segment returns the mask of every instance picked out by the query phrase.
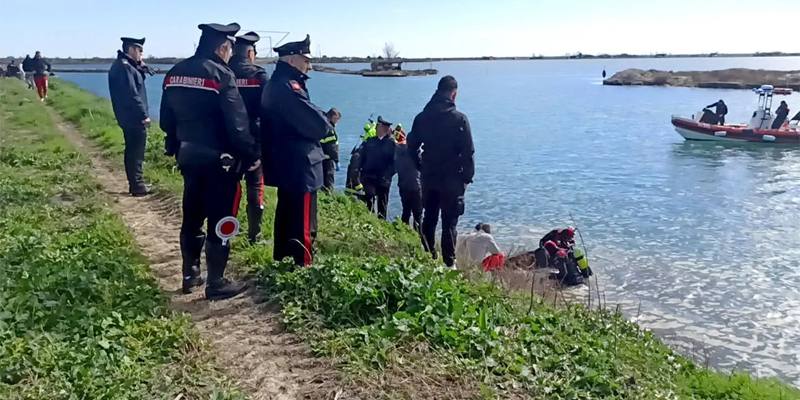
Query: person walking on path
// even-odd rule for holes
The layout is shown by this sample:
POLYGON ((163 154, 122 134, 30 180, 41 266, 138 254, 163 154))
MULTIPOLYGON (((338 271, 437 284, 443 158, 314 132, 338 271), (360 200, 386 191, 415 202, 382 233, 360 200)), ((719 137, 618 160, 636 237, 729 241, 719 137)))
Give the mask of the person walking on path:
POLYGON ((307 266, 313 262, 313 247, 317 231, 317 191, 323 186, 322 167, 324 156, 320 142, 332 128, 323 110, 311 102, 306 82, 309 78, 307 74, 311 69, 310 39, 308 35, 304 41, 287 43, 274 49, 279 57, 275 70, 263 92, 261 104, 261 141, 266 185, 276 187, 278 196, 275 214, 273 259, 279 261, 291 256, 297 266, 307 266))
POLYGON ((33 60, 28 53, 22 63, 22 69, 25 75, 25 81, 28 85, 28 89, 33 89, 35 86, 34 79, 33 60))
POLYGON ((148 103, 145 82, 147 71, 142 62, 145 38, 138 39, 122 37, 122 50, 117 52, 117 57, 109 70, 108 79, 110 96, 114 113, 118 123, 123 132, 125 144, 124 155, 124 164, 128 183, 129 193, 133 196, 144 196, 149 194, 149 187, 144 183, 143 174, 143 164, 146 146, 147 130, 151 122, 149 115, 148 103))
POLYGON ((474 175, 474 147, 469 122, 466 115, 456 110, 455 102, 458 90, 457 80, 451 76, 445 76, 439 82, 436 91, 421 113, 415 117, 408 139, 408 152, 417 162, 421 175, 424 215, 421 229, 423 245, 435 260, 437 256, 435 237, 437 224, 441 212, 442 228, 441 246, 443 260, 446 266, 453 267, 455 263, 455 251, 458 219, 464 213, 465 207, 464 195, 468 184, 472 182, 474 175))
POLYGON ((48 79, 49 75, 52 75, 52 68, 50 63, 42 56, 40 51, 36 51, 31 65, 34 73, 34 81, 39 98, 43 102, 47 99, 48 93, 48 79))

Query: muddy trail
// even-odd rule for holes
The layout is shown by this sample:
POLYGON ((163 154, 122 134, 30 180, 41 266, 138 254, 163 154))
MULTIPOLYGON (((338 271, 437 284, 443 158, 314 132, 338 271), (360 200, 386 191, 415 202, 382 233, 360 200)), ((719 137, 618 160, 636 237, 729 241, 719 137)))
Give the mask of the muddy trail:
POLYGON ((128 226, 139 249, 149 262, 152 273, 173 309, 190 316, 201 336, 210 346, 219 366, 249 398, 257 400, 322 399, 353 399, 345 391, 337 373, 329 361, 313 356, 300 338, 286 331, 282 325, 280 311, 277 305, 267 302, 251 282, 251 289, 243 295, 226 301, 210 302, 204 299, 203 290, 195 290, 190 296, 180 293, 181 271, 181 258, 178 240, 181 220, 179 200, 170 195, 153 195, 142 198, 131 197, 127 192, 127 184, 123 168, 106 159, 71 125, 63 121, 53 110, 49 110, 51 117, 65 137, 91 161, 95 179, 110 200, 110 205, 128 226))

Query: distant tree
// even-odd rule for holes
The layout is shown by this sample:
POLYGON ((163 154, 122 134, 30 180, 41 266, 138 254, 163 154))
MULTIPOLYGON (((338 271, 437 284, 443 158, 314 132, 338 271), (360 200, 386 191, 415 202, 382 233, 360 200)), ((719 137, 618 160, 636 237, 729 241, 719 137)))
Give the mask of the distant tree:
POLYGON ((393 59, 398 57, 399 53, 391 42, 386 42, 383 48, 383 54, 384 58, 389 59, 393 59))

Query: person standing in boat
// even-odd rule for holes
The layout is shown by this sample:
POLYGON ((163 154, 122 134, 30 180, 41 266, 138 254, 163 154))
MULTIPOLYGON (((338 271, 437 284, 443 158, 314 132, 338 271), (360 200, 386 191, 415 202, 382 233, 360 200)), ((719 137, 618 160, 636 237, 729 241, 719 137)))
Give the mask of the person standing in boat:
POLYGON ((706 108, 710 108, 714 107, 718 125, 725 125, 725 115, 727 115, 728 111, 727 105, 725 103, 721 98, 719 101, 710 105, 706 106, 706 108))
POLYGON ((785 101, 781 101, 780 105, 776 110, 776 117, 771 127, 773 129, 780 129, 780 128, 786 120, 788 116, 790 111, 788 105, 785 101))

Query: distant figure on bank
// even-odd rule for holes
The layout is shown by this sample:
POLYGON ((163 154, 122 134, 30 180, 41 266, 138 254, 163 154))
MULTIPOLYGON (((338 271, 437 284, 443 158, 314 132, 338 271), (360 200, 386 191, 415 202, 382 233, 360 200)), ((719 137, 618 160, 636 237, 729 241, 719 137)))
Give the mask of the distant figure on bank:
POLYGON ((326 191, 332 192, 334 188, 335 178, 335 172, 339 170, 339 148, 338 135, 336 131, 336 125, 341 118, 341 113, 335 108, 331 108, 325 113, 332 128, 328 132, 326 136, 320 141, 324 155, 323 168, 323 186, 326 191))
POLYGON ((138 39, 127 37, 122 37, 122 50, 117 52, 117 58, 112 64, 108 74, 109 91, 113 110, 118 123, 123 132, 125 144, 124 157, 124 163, 128 184, 128 192, 133 196, 144 196, 149 194, 149 187, 144 183, 143 174, 143 162, 146 148, 147 130, 151 122, 149 115, 148 102, 145 81, 147 73, 142 65, 144 38, 138 39))
POLYGON ((345 193, 362 201, 365 201, 365 196, 363 184, 360 177, 360 172, 361 164, 360 160, 361 156, 361 151, 367 139, 376 136, 375 129, 375 124, 370 118, 363 128, 363 132, 364 132, 360 138, 361 142, 354 146, 351 152, 346 174, 345 193))
POLYGON ((331 128, 323 110, 311 102, 306 82, 309 78, 307 74, 311 69, 310 37, 306 36, 305 40, 287 43, 274 49, 279 57, 273 74, 264 91, 261 104, 262 149, 266 185, 277 187, 278 200, 275 213, 273 259, 279 261, 291 256, 297 266, 311 265, 313 261, 314 243, 317 232, 317 192, 323 185, 322 168, 323 154, 320 142, 328 133, 331 128))
POLYGON ((360 158, 361 150, 363 146, 363 142, 353 147, 355 148, 351 149, 350 158, 346 172, 345 194, 355 197, 357 199, 364 201, 364 192, 363 185, 360 180, 360 158))
POLYGON ((710 105, 706 106, 706 108, 715 108, 715 114, 717 118, 716 124, 721 125, 725 125, 725 115, 727 115, 728 111, 727 105, 725 103, 721 98, 719 101, 710 105))
POLYGON ((16 64, 16 60, 12 59, 8 65, 7 66, 5 76, 15 78, 24 79, 22 71, 20 68, 20 66, 16 64))
POLYGON ((408 151, 408 146, 406 140, 406 134, 399 123, 394 131, 394 137, 397 144, 395 152, 394 162, 396 171, 398 176, 398 186, 402 207, 401 219, 403 223, 410 224, 413 216, 413 227, 415 231, 420 232, 423 208, 422 203, 421 182, 420 173, 415 162, 415 158, 408 151))
POLYGON ((482 266, 485 272, 489 272, 501 268, 505 260, 505 256, 492 235, 491 228, 489 224, 480 223, 475 226, 475 231, 459 237, 456 249, 457 261, 461 268, 478 265, 482 266))
MULTIPOLYGON (((260 146, 260 103, 263 90, 268 80, 267 74, 264 68, 255 64, 256 56, 256 43, 261 39, 256 32, 249 32, 236 38, 232 57, 230 62, 230 66, 236 77, 237 87, 245 104, 249 118, 250 132, 259 148, 260 146)), ((248 239, 251 244, 256 242, 260 234, 264 207, 264 194, 263 165, 253 170, 244 172, 247 196, 248 239)))
POLYGON ((231 246, 230 240, 238 231, 237 217, 241 192, 240 183, 243 171, 252 171, 260 167, 260 153, 250 132, 250 122, 245 104, 236 86, 236 78, 229 65, 239 24, 202 24, 197 26, 202 32, 194 55, 174 65, 165 75, 161 102, 160 125, 165 134, 165 154, 176 156, 178 166, 183 177, 183 217, 180 234, 180 245, 183 262, 183 293, 190 293, 194 287, 204 284, 199 271, 201 250, 205 246, 207 273, 206 296, 207 300, 221 300, 235 296, 246 290, 247 284, 230 281, 224 277, 231 246), (207 225, 207 236, 203 231, 204 221, 207 225))
POLYGON ((391 123, 379 116, 377 121, 376 136, 367 140, 361 150, 360 161, 360 173, 361 181, 364 185, 365 199, 368 208, 382 219, 387 219, 388 200, 392 179, 395 172, 394 160, 396 144, 391 134, 391 123))
POLYGON ((22 63, 22 69, 25 75, 25 80, 28 85, 28 89, 33 89, 35 86, 34 79, 33 60, 28 53, 22 63))
POLYGON ((787 119, 790 112, 788 105, 785 101, 781 101, 779 107, 775 110, 776 116, 771 127, 773 129, 780 129, 783 124, 787 119))
POLYGON ((422 241, 425 248, 436 259, 437 257, 435 235, 440 213, 442 221, 442 254, 445 265, 453 268, 455 261, 455 251, 458 219, 464 213, 465 205, 464 195, 468 184, 472 182, 474 174, 474 147, 469 122, 464 114, 456 110, 457 82, 452 76, 445 76, 439 82, 436 91, 421 113, 415 117, 408 139, 408 151, 416 161, 421 174, 424 213, 422 227, 422 241))
POLYGON ((42 102, 47 99, 48 91, 48 76, 52 74, 51 71, 52 70, 51 65, 46 59, 42 57, 40 51, 36 51, 33 59, 32 66, 34 74, 34 81, 37 91, 38 96, 42 102))

